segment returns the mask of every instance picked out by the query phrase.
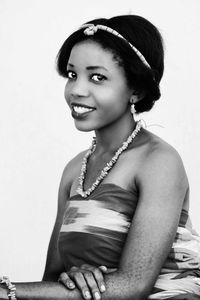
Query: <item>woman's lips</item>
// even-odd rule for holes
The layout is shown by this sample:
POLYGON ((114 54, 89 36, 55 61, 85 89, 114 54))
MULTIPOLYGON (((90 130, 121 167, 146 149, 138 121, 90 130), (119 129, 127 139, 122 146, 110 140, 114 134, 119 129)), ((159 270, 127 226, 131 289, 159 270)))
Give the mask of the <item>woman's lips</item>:
POLYGON ((80 106, 73 106, 73 110, 78 114, 83 114, 87 112, 89 112, 95 109, 86 107, 80 106))
POLYGON ((72 117, 79 120, 83 119, 90 113, 96 109, 85 105, 83 105, 73 104, 72 107, 72 117))

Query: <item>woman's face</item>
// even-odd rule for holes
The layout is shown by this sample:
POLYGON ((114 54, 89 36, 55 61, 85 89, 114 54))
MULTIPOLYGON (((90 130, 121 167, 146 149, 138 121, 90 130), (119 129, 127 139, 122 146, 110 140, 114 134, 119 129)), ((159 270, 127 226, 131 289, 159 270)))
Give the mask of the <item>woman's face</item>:
POLYGON ((102 48, 98 43, 90 41, 85 41, 75 45, 72 49, 67 66, 68 79, 65 89, 65 98, 71 110, 77 129, 84 131, 98 130, 116 122, 120 122, 120 120, 130 114, 129 106, 128 104, 133 91, 128 87, 123 69, 114 58, 113 54, 109 51, 102 48))

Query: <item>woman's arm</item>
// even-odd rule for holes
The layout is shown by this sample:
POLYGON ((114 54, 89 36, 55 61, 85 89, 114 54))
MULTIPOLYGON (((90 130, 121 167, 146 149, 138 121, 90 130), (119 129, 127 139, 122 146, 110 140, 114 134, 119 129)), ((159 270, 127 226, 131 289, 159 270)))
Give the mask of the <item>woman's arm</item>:
POLYGON ((58 251, 58 237, 59 233, 62 223, 63 216, 66 203, 66 199, 68 195, 68 185, 69 187, 68 180, 68 168, 66 167, 63 173, 59 187, 58 200, 57 214, 55 223, 49 244, 47 256, 45 269, 43 277, 43 281, 57 281, 61 272, 63 272, 65 269, 58 251))
POLYGON ((174 240, 184 200, 188 187, 188 181, 181 159, 175 150, 169 147, 164 147, 147 156, 140 166, 136 180, 139 191, 139 199, 138 204, 127 239, 126 244, 121 259, 118 273, 111 275, 106 281, 107 285, 107 289, 105 296, 111 293, 111 286, 114 299, 145 299, 150 294, 153 287, 174 240), (114 289, 118 285, 118 288, 114 289))
POLYGON ((58 198, 57 214, 55 223, 54 227, 49 244, 47 256, 46 265, 43 277, 43 281, 57 281, 61 272, 66 271, 64 266, 58 250, 58 238, 63 219, 63 217, 65 210, 67 200, 70 195, 71 184, 77 173, 77 165, 80 169, 80 161, 82 161, 82 158, 85 151, 80 153, 71 160, 66 166, 63 172, 61 180, 59 187, 58 198))
MULTIPOLYGON (((16 290, 16 294, 17 300, 24 299, 29 300, 33 299, 42 300, 70 300, 74 299, 79 300, 83 299, 78 289, 71 291, 67 290, 64 286, 56 282, 50 281, 46 282, 42 282, 24 283, 15 283, 17 289, 16 290)), ((0 287, 0 299, 3 300, 8 299, 7 292, 4 288, 0 287)))
POLYGON ((58 238, 60 230, 62 224, 63 216, 67 198, 69 193, 69 187, 70 183, 69 178, 69 167, 67 166, 64 170, 59 187, 58 198, 57 214, 55 223, 49 244, 47 256, 45 269, 43 277, 43 281, 57 281, 61 272, 63 272, 65 269, 60 256, 58 249, 58 238))

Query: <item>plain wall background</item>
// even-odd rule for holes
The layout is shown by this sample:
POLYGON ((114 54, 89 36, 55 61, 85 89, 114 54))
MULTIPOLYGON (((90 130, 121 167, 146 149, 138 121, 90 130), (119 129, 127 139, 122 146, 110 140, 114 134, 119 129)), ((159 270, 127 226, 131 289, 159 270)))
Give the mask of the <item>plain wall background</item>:
POLYGON ((73 121, 63 96, 65 80, 57 75, 55 68, 55 57, 62 43, 69 34, 84 22, 96 17, 110 17, 114 15, 131 13, 143 16, 153 22, 160 30, 164 38, 166 51, 164 78, 161 85, 162 97, 152 111, 141 116, 146 122, 149 129, 171 143, 179 152, 183 160, 189 178, 191 189, 191 216, 195 227, 200 233, 199 207, 200 149, 199 105, 200 69, 200 38, 200 0, 146 0, 102 1, 32 0, 0 0, 0 155, 0 274, 7 275, 14 281, 25 281, 40 280, 43 273, 48 243, 56 215, 58 186, 63 169, 66 164, 75 154, 89 146, 93 133, 85 133, 79 132, 74 128, 73 121))

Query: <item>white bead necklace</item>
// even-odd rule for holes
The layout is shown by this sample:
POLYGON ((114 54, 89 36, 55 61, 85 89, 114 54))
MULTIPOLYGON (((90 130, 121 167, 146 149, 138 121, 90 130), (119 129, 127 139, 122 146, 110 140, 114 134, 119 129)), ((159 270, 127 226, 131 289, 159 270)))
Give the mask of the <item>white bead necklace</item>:
POLYGON ((92 144, 91 146, 85 155, 82 162, 81 171, 79 178, 79 185, 76 191, 80 195, 85 198, 90 195, 107 175, 117 161, 122 152, 126 150, 135 137, 141 129, 142 127, 142 122, 138 121, 134 130, 132 133, 122 145, 115 153, 115 154, 102 170, 100 174, 90 188, 88 188, 85 192, 84 189, 84 183, 87 170, 87 163, 90 156, 92 155, 96 148, 96 138, 93 138, 92 144))

